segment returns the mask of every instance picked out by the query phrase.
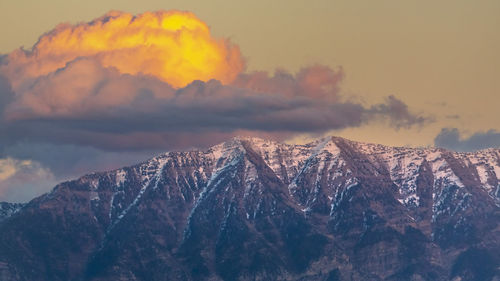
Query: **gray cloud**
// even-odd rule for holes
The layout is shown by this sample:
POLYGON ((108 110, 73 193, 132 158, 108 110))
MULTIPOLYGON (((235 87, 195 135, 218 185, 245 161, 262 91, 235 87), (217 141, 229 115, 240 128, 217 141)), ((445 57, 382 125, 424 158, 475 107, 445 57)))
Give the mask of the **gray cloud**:
MULTIPOLYGON (((10 84, 7 78, 1 75, 0 76, 0 116, 2 116, 7 105, 11 103, 14 100, 15 94, 12 90, 10 86, 10 84)), ((1 61, 0 59, 0 63, 1 65, 1 61)))
POLYGON ((47 168, 57 175, 64 175, 65 179, 69 177, 76 177, 89 172, 109 170, 129 165, 136 164, 138 161, 145 160, 164 151, 147 150, 139 151, 121 151, 119 152, 107 151, 91 147, 68 144, 34 143, 21 142, 14 145, 6 147, 0 153, 0 158, 5 157, 10 157, 16 159, 29 159, 43 164, 47 168))
POLYGON ((491 130, 484 132, 477 132, 467 138, 463 139, 461 138, 459 130, 456 128, 443 128, 439 134, 435 137, 434 142, 436 146, 458 151, 473 151, 482 149, 500 147, 500 132, 495 130, 491 130))
POLYGON ((426 123, 435 121, 432 117, 425 117, 421 115, 415 114, 410 112, 408 106, 402 101, 398 99, 395 96, 391 95, 386 98, 385 103, 372 106, 370 112, 374 114, 379 115, 379 117, 388 119, 390 123, 393 127, 397 129, 404 128, 410 128, 415 125, 420 126, 424 125, 426 123))
POLYGON ((149 76, 120 74, 115 69, 102 67, 90 59, 79 59, 54 73, 36 79, 31 86, 17 92, 15 100, 7 105, 0 131, 5 137, 2 141, 6 144, 13 144, 20 140, 29 141, 91 146, 108 150, 153 149, 196 145, 200 135, 216 137, 245 132, 261 132, 285 136, 295 133, 319 133, 334 129, 359 126, 373 120, 389 120, 389 124, 397 128, 423 124, 430 120, 409 112, 407 105, 390 95, 384 103, 366 107, 360 104, 342 101, 338 94, 338 87, 343 75, 341 71, 335 71, 325 66, 315 66, 300 70, 295 76, 280 70, 272 76, 262 73, 243 74, 231 85, 223 85, 215 79, 207 82, 195 81, 181 89, 174 89, 169 85, 149 76))

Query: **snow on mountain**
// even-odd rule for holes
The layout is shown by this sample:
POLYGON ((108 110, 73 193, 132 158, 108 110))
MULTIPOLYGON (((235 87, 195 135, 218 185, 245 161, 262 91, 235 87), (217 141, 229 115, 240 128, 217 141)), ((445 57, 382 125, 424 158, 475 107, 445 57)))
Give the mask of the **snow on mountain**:
MULTIPOLYGON (((48 232, 59 230, 57 236, 49 235, 44 243, 66 245, 66 240, 79 241, 75 247, 85 256, 58 263, 54 280, 78 279, 81 273, 60 269, 65 267, 86 270, 87 280, 107 280, 119 276, 129 280, 162 280, 161 272, 167 272, 175 280, 196 280, 206 278, 214 280, 446 280, 450 277, 491 276, 496 275, 488 265, 500 261, 500 220, 500 149, 490 149, 469 153, 459 153, 437 148, 392 147, 352 141, 337 137, 327 137, 305 144, 290 144, 257 138, 237 137, 207 149, 165 153, 140 164, 107 172, 94 173, 59 185, 51 192, 34 200, 20 210, 9 207, 10 220, 0 228, 0 238, 10 241, 25 232, 15 232, 25 226, 24 220, 33 220, 33 226, 48 232), (469 263, 479 253, 486 259, 481 270, 469 263), (162 261, 150 264, 151 268, 140 265, 158 259, 162 261)), ((16 276, 17 272, 29 279, 33 271, 23 269, 40 266, 35 259, 25 264, 9 257, 16 254, 0 244, 0 276, 16 276)), ((30 247, 20 246, 31 254, 41 242, 27 235, 30 247)))
MULTIPOLYGON (((113 220, 120 219, 138 202, 147 188, 157 188, 162 179, 166 166, 174 165, 180 168, 198 166, 187 174, 177 172, 173 179, 178 187, 189 186, 191 179, 195 189, 200 189, 203 184, 205 189, 212 184, 219 174, 230 166, 236 164, 244 149, 242 142, 249 143, 249 147, 259 154, 268 166, 280 180, 287 184, 291 196, 296 199, 299 205, 305 210, 319 198, 318 187, 324 188, 332 205, 341 189, 359 181, 346 164, 351 160, 336 143, 347 144, 356 154, 349 157, 365 157, 375 169, 387 172, 390 180, 398 189, 398 201, 407 208, 417 208, 421 202, 417 190, 417 180, 424 165, 430 165, 433 177, 432 194, 434 209, 437 213, 444 195, 443 190, 452 185, 464 190, 465 186, 460 177, 471 177, 470 185, 483 190, 500 206, 500 153, 498 149, 490 149, 469 153, 453 152, 438 148, 421 148, 395 147, 352 141, 337 137, 328 137, 303 145, 282 143, 253 137, 237 137, 225 142, 214 146, 204 151, 198 150, 186 152, 171 152, 163 154, 135 167, 130 172, 123 168, 109 173, 116 178, 109 209, 113 220), (133 171, 135 177, 139 175, 140 188, 130 202, 124 202, 123 186, 127 179, 128 173, 133 171), (305 191, 303 186, 304 174, 310 175, 311 171, 315 175, 313 190, 305 191)), ((245 195, 249 193, 252 182, 256 181, 258 176, 255 168, 250 162, 246 161, 245 195)), ((94 189, 98 188, 98 180, 91 175, 85 178, 94 189)), ((91 200, 99 200, 97 192, 90 192, 91 200)), ((177 190, 184 200, 184 190, 177 190)), ((199 196, 203 195, 203 189, 199 196)))

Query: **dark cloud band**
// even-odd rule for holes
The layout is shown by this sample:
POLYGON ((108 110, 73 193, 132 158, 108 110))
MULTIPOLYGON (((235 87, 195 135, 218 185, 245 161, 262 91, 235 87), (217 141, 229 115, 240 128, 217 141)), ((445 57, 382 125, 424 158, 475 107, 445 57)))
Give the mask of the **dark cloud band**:
POLYGON ((485 132, 477 132, 467 138, 461 138, 461 132, 456 128, 443 128, 439 134, 435 137, 434 142, 436 146, 445 148, 457 151, 463 151, 467 152, 474 151, 482 149, 500 147, 500 132, 494 130, 490 130, 485 132))
MULTIPOLYGON (((4 118, 0 126, 0 131, 5 137, 2 142, 14 143, 19 140, 84 145, 107 149, 143 149, 168 148, 193 145, 187 136, 230 135, 240 131, 274 133, 284 136, 296 133, 321 133, 329 130, 360 126, 372 120, 386 119, 396 128, 420 125, 431 120, 410 112, 407 105, 393 96, 389 96, 385 102, 367 107, 357 103, 342 101, 338 94, 338 87, 342 74, 329 68, 316 66, 302 69, 296 76, 281 71, 270 77, 261 73, 243 74, 234 84, 224 85, 214 79, 207 82, 195 81, 183 88, 175 90, 167 84, 149 76, 120 74, 115 69, 102 67, 90 59, 79 59, 55 73, 38 78, 27 90, 17 93, 14 101, 5 103, 4 118), (77 77, 73 81, 67 77, 77 77)), ((6 83, 4 92, 10 91, 6 83)))

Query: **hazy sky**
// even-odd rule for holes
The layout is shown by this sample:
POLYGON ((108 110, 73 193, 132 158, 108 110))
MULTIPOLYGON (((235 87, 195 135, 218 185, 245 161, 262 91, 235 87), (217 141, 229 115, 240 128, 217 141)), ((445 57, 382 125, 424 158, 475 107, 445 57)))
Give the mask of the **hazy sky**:
MULTIPOLYGON (((370 1, 293 1, 164 1, 144 0, 140 1, 4 0, 0 2, 0 54, 9 54, 20 46, 29 51, 41 35, 53 29, 57 24, 65 22, 73 24, 90 21, 114 10, 137 14, 149 11, 178 9, 192 12, 209 26, 214 38, 227 38, 238 47, 247 65, 243 75, 232 85, 247 90, 258 86, 274 92, 277 86, 286 86, 291 91, 309 89, 312 96, 314 83, 302 88, 308 77, 320 77, 336 100, 313 97, 307 108, 292 109, 301 99, 289 98, 286 105, 289 112, 304 114, 305 120, 317 127, 309 133, 296 121, 274 116, 275 123, 268 125, 268 120, 241 119, 245 126, 239 127, 224 121, 225 130, 233 132, 259 129, 270 135, 284 128, 295 133, 286 135, 296 141, 326 132, 357 140, 394 145, 426 146, 435 144, 453 149, 468 150, 500 145, 500 51, 500 1, 478 0, 408 1, 392 0, 370 1), (277 76, 271 76, 277 68, 290 75, 293 82, 286 84, 277 76), (253 71, 268 71, 272 78, 257 83, 253 71), (334 112, 322 108, 324 102, 335 106, 334 112), (323 117, 321 121, 306 114, 315 112, 323 117), (341 120, 333 125, 324 125, 329 120, 341 120), (368 122, 362 118, 373 118, 380 121, 368 122), (319 63, 330 69, 314 67, 319 63)), ((148 156, 162 148, 161 144, 139 148, 132 142, 124 144, 126 152, 118 153, 102 144, 112 140, 112 136, 103 137, 101 143, 70 140, 56 141, 40 134, 22 135, 19 130, 3 129, 0 125, 0 133, 9 134, 0 137, 0 187, 19 185, 22 180, 12 178, 12 167, 24 172, 22 179, 33 170, 43 174, 47 182, 71 174, 46 159, 51 157, 38 150, 51 150, 59 145, 80 165, 70 171, 74 174, 87 171, 89 167, 108 168, 132 162, 141 155, 148 156)), ((147 78, 125 78, 87 62, 76 62, 71 70, 80 71, 92 69, 111 80, 118 79, 131 79, 128 83, 141 83, 165 91, 165 85, 147 78)), ((188 87, 185 91, 204 91, 208 89, 223 89, 214 99, 225 97, 229 89, 209 83, 188 87)), ((244 92, 253 103, 271 105, 273 96, 256 100, 250 93, 244 92)), ((17 83, 10 79, 17 97, 26 81, 17 83)), ((12 116, 26 114, 11 106, 6 112, 12 116)), ((38 92, 28 92, 26 102, 33 102, 38 92)), ((204 136, 211 140, 224 138, 226 134, 204 136)), ((120 132, 119 134, 144 134, 152 132, 120 132)), ((240 101, 235 101, 230 105, 237 109, 240 101)), ((231 46, 222 46, 224 52, 229 51, 231 46)), ((203 144, 203 138, 191 145, 203 144)), ((2 97, 0 97, 0 114, 2 110, 2 97)), ((164 104, 165 108, 171 108, 173 104, 164 104)), ((134 118, 134 125, 142 124, 134 118)), ((45 111, 37 106, 38 113, 45 111)), ((173 116, 160 115, 165 119, 173 116)), ((173 85, 171 80, 162 80, 173 85)), ((61 124, 70 122, 58 120, 61 124)))

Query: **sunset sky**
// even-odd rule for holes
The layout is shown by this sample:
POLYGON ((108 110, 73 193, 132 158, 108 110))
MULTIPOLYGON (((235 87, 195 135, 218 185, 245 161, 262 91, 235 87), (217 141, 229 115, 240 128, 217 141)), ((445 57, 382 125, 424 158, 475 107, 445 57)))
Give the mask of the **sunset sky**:
POLYGON ((325 135, 336 135, 360 141, 402 146, 439 146, 454 150, 467 151, 500 146, 500 1, 492 0, 399 1, 395 0, 369 1, 152 1, 105 1, 19 0, 0 3, 0 201, 25 201, 48 190, 58 182, 90 172, 115 168, 135 163, 163 151, 212 145, 235 135, 254 135, 292 142, 302 142, 325 135))

